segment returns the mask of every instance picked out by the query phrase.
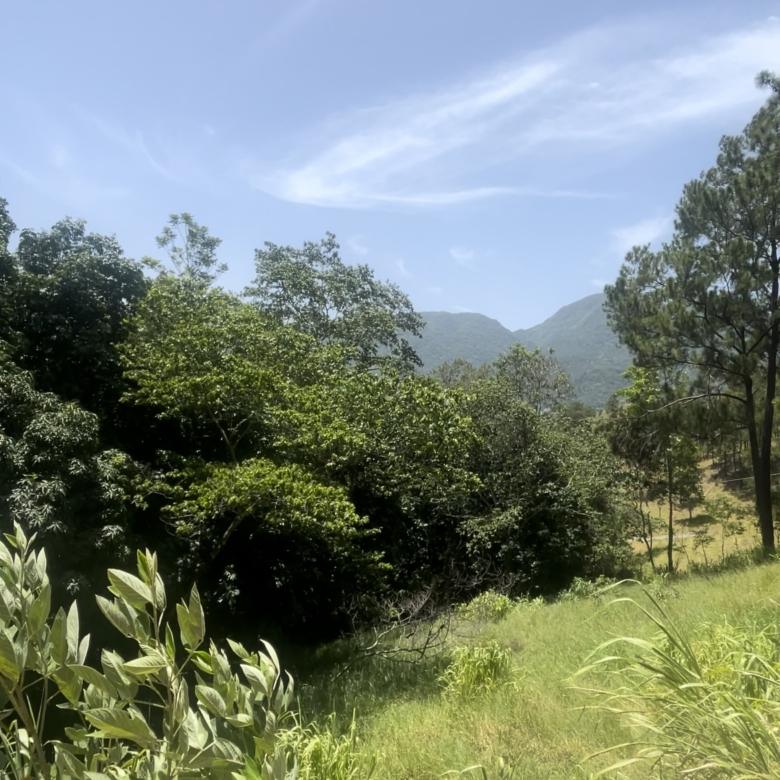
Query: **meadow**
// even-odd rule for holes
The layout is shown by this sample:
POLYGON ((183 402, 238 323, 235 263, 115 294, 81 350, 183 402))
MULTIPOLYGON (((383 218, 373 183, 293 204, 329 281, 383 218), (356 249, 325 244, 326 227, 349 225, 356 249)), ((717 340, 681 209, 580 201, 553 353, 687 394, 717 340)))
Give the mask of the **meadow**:
MULTIPOLYGON (((376 657, 343 671, 327 664, 328 656, 346 657, 351 649, 344 643, 323 652, 321 671, 310 676, 301 689, 304 714, 339 712, 336 727, 346 728, 355 716, 357 748, 368 762, 350 778, 369 776, 364 767, 376 763, 371 778, 394 780, 433 780, 455 769, 465 777, 523 780, 589 778, 629 754, 626 750, 588 760, 588 756, 637 737, 616 714, 587 708, 595 702, 580 689, 595 681, 574 677, 597 647, 606 640, 623 635, 649 639, 658 634, 658 628, 631 603, 612 603, 624 588, 641 603, 644 597, 639 586, 622 586, 601 596, 565 599, 552 603, 527 602, 515 604, 498 621, 455 620, 445 650, 413 665, 376 657), (493 643, 508 652, 512 671, 491 690, 448 697, 443 677, 455 646, 489 646, 493 643)), ((694 641, 717 635, 721 627, 776 621, 780 563, 768 564, 712 576, 684 576, 676 580, 659 579, 649 585, 679 629, 694 641)), ((643 762, 606 774, 612 778, 657 778, 651 766, 643 762)), ((351 651, 359 640, 352 639, 351 651)))

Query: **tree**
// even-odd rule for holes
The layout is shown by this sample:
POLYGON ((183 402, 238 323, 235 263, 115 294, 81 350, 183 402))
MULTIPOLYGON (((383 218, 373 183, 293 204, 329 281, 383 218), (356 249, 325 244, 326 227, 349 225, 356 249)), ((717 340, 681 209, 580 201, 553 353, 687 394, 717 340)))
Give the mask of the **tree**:
POLYGON ((621 568, 626 551, 622 512, 619 502, 619 472, 604 439, 586 423, 575 425, 569 419, 537 414, 506 382, 489 378, 471 388, 466 409, 473 420, 478 437, 472 450, 472 469, 481 481, 465 511, 461 529, 476 568, 494 576, 514 578, 519 592, 555 592, 567 586, 574 577, 616 573, 621 568))
MULTIPOLYGON (((668 373, 663 379, 653 370, 633 367, 626 373, 632 384, 615 394, 620 405, 612 411, 610 424, 613 449, 635 474, 643 534, 647 531, 642 504, 660 499, 667 504, 667 565, 670 572, 674 570, 674 512, 676 507, 688 506, 702 498, 698 451, 694 441, 685 432, 683 408, 674 403, 683 385, 683 379, 679 373, 668 373)), ((652 563, 652 550, 645 540, 652 563)))
POLYGON ((551 352, 545 355, 538 349, 530 351, 521 345, 517 344, 512 346, 508 352, 498 358, 495 363, 495 373, 499 380, 505 382, 515 394, 538 413, 549 411, 570 398, 574 390, 569 377, 560 367, 551 352))
POLYGON ((0 197, 0 352, 9 349, 14 337, 13 321, 18 280, 18 270, 9 247, 11 235, 15 232, 16 227, 9 214, 7 201, 0 197))
POLYGON ((168 222, 156 239, 157 245, 166 251, 174 272, 181 277, 206 285, 214 281, 217 276, 225 271, 227 266, 219 261, 216 252, 222 240, 209 234, 208 228, 197 223, 190 213, 171 214, 168 222))
POLYGON ((447 388, 459 388, 467 391, 473 384, 494 374, 494 367, 489 364, 484 364, 477 366, 462 358, 457 358, 452 361, 442 363, 430 372, 430 376, 447 388))
POLYGON ((339 344, 347 348, 358 365, 371 367, 390 362, 407 371, 421 363, 407 337, 420 335, 424 323, 420 315, 415 312, 408 297, 394 283, 378 281, 367 265, 349 266, 341 260, 335 236, 329 233, 319 242, 306 242, 301 249, 269 243, 255 253, 256 277, 246 293, 265 313, 282 323, 291 325, 321 342, 339 344))
MULTIPOLYGON (((116 347, 126 336, 126 319, 145 292, 147 284, 141 265, 126 258, 115 238, 88 233, 82 221, 66 219, 59 222, 46 232, 23 230, 4 285, 0 270, 0 311, 8 309, 14 360, 33 374, 38 388, 77 402, 109 424, 113 423, 122 386, 122 374, 116 347)), ((0 221, 8 227, 8 221, 0 214, 0 221)), ((0 339, 10 337, 0 332, 0 339)))
POLYGON ((45 542, 53 556, 59 591, 74 594, 92 586, 97 570, 124 558, 131 538, 130 511, 134 496, 134 477, 138 468, 124 453, 101 446, 97 417, 72 402, 64 402, 53 394, 36 391, 31 375, 0 357, 0 517, 4 523, 18 522, 45 542))
POLYGON ((635 247, 627 256, 616 283, 606 289, 609 321, 641 366, 685 368, 692 381, 688 399, 724 398, 740 408, 748 435, 758 517, 764 549, 773 550, 775 545, 770 475, 780 327, 780 180, 777 175, 780 155, 780 93, 777 82, 765 74, 761 83, 769 83, 775 92, 739 136, 724 136, 716 164, 685 187, 677 209, 674 238, 657 253, 646 247, 635 247))

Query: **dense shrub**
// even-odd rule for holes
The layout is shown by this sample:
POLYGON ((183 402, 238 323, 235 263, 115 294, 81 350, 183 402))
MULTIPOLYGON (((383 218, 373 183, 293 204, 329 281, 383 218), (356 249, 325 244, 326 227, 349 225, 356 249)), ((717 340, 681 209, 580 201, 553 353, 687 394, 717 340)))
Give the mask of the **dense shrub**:
POLYGON ((473 646, 463 646, 455 648, 452 655, 452 660, 440 678, 445 698, 457 699, 473 697, 495 689, 500 685, 510 683, 513 670, 510 651, 496 642, 492 641, 487 643, 473 646))
POLYGON ((228 780, 286 780, 295 776, 294 755, 276 741, 276 733, 287 717, 292 699, 292 680, 282 672, 274 650, 266 643, 261 652, 251 652, 229 639, 231 657, 213 643, 205 647, 206 629, 198 591, 194 586, 187 601, 176 605, 176 624, 166 621, 167 601, 155 554, 147 552, 137 554, 137 575, 117 569, 108 570, 110 598, 98 597, 99 608, 115 629, 136 647, 135 656, 127 660, 115 650, 101 649, 99 668, 88 663, 90 637, 81 635, 77 605, 50 615, 52 589, 48 578, 45 552, 35 550, 18 525, 0 546, 0 685, 7 705, 0 715, 5 750, 0 753, 0 772, 16 777, 129 778, 224 778, 228 780), (48 738, 44 727, 55 702, 66 716, 64 735, 48 738))
POLYGON ((466 620, 484 622, 498 622, 508 615, 514 605, 513 601, 507 595, 491 590, 487 590, 475 597, 470 601, 459 606, 457 613, 459 617, 466 620))

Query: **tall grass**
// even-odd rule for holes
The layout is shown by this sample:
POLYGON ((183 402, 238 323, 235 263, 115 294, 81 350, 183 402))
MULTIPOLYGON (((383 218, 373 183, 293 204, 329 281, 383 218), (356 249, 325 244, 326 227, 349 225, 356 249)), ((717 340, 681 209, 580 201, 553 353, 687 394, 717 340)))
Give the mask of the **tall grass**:
POLYGON ((648 607, 629 597, 617 598, 612 604, 627 603, 642 613, 659 631, 652 639, 624 635, 602 643, 594 653, 595 660, 580 671, 581 675, 606 675, 614 684, 590 691, 601 699, 599 706, 621 717, 629 727, 633 738, 599 753, 628 750, 630 755, 603 769, 596 776, 610 775, 633 764, 642 764, 663 776, 765 780, 780 777, 780 638, 776 624, 779 611, 765 612, 761 618, 738 624, 705 624, 693 635, 680 629, 660 601, 647 591, 643 593, 648 607))
MULTIPOLYGON (((473 768, 461 777, 482 780, 480 765, 495 780, 502 756, 513 770, 512 780, 568 780, 593 776, 619 761, 633 761, 605 776, 623 780, 677 777, 672 752, 657 765, 649 754, 634 762, 640 749, 651 748, 652 731, 642 731, 622 711, 620 702, 601 700, 599 709, 583 711, 584 695, 572 685, 572 678, 595 649, 607 639, 625 636, 665 647, 661 628, 627 600, 606 607, 607 599, 580 598, 531 608, 524 603, 513 607, 499 622, 479 621, 463 629, 469 645, 496 642, 510 654, 512 666, 519 670, 512 686, 498 685, 493 690, 452 702, 442 696, 440 678, 451 658, 444 654, 420 665, 390 664, 371 658, 338 677, 321 667, 304 687, 304 711, 323 722, 334 707, 347 724, 355 708, 360 751, 380 756, 372 780, 435 780, 451 769, 473 768), (584 759, 614 745, 624 746, 608 754, 584 759)), ((773 563, 709 577, 657 578, 649 590, 693 652, 708 685, 714 682, 737 697, 730 667, 744 670, 737 675, 745 683, 758 668, 749 664, 751 654, 769 659, 768 647, 774 642, 773 630, 763 631, 780 613, 770 600, 778 595, 780 564, 773 563), (747 645, 740 637, 742 633, 753 638, 747 645)), ((617 661, 594 668, 590 676, 578 678, 577 683, 613 693, 622 685, 617 661)), ((636 586, 624 593, 645 604, 655 617, 661 616, 636 586)), ((767 710, 757 709, 766 722, 774 700, 764 693, 767 710)), ((618 643, 590 659, 620 654, 618 643)), ((692 664, 677 650, 674 659, 688 669, 692 664)), ((724 770, 710 769, 711 777, 730 777, 724 770)), ((627 644, 621 655, 637 659, 644 651, 629 654, 627 644)), ((643 704, 643 710, 649 718, 655 711, 643 704)), ((453 644, 463 644, 463 636, 456 635, 453 644)), ((301 668, 298 679, 308 677, 301 668)))

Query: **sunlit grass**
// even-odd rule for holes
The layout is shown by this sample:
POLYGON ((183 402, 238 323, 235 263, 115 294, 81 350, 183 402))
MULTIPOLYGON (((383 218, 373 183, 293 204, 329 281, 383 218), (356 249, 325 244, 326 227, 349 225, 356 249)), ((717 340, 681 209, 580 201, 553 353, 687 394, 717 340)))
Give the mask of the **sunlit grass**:
MULTIPOLYGON (((658 629, 630 604, 607 605, 608 599, 585 599, 535 607, 520 605, 497 623, 480 623, 470 634, 470 641, 483 644, 493 642, 508 650, 514 670, 513 684, 463 698, 444 696, 440 678, 447 656, 413 667, 374 659, 352 669, 335 680, 324 671, 315 682, 319 693, 304 704, 325 718, 330 704, 338 704, 343 724, 350 724, 354 705, 362 750, 379 757, 374 777, 390 780, 435 779, 446 771, 481 764, 487 768, 489 778, 498 777, 498 761, 504 756, 515 768, 514 780, 586 778, 629 754, 628 750, 583 763, 584 757, 633 738, 626 725, 611 713, 581 709, 588 701, 572 678, 596 647, 610 638, 626 635, 652 638, 658 629)), ((780 597, 780 564, 774 563, 711 577, 689 577, 659 587, 664 605, 679 628, 695 638, 705 627, 765 618, 767 609, 776 609, 771 600, 780 597)), ((629 766, 606 777, 635 779, 651 777, 647 766, 629 766)), ((452 641, 462 645, 462 636, 452 641)))

